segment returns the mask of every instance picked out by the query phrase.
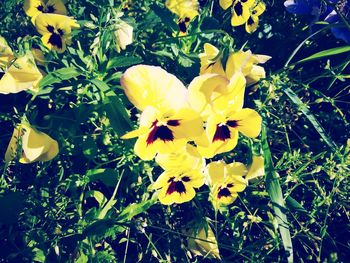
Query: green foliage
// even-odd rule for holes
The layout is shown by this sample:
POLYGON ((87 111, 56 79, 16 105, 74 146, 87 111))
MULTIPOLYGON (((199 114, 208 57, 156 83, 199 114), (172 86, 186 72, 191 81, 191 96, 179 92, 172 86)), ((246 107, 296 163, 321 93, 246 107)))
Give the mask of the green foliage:
MULTIPOLYGON (((57 140, 60 146, 60 156, 49 162, 39 162, 25 165, 17 162, 1 163, 0 198, 0 259, 6 262, 219 262, 213 259, 192 255, 188 247, 186 229, 194 229, 207 221, 215 233, 223 262, 292 262, 293 258, 297 262, 346 262, 350 256, 348 232, 350 190, 349 99, 349 47, 333 39, 328 29, 322 30, 309 37, 306 18, 298 18, 285 12, 283 2, 267 2, 267 12, 261 16, 258 31, 250 35, 241 28, 231 28, 229 14, 221 9, 216 1, 201 1, 201 15, 192 22, 187 35, 181 36, 172 32, 177 30, 177 19, 159 0, 131 1, 119 1, 67 0, 68 13, 79 21, 81 27, 73 37, 72 45, 62 54, 46 52, 47 64, 41 68, 48 74, 40 81, 40 92, 35 95, 23 92, 18 94, 0 95, 0 157, 3 158, 14 127, 25 117, 36 127, 57 140), (247 89, 245 105, 257 109, 263 117, 265 129, 260 138, 254 139, 239 138, 243 144, 222 158, 228 161, 234 160, 250 164, 252 152, 264 154, 266 176, 253 181, 232 205, 215 212, 208 200, 208 186, 203 186, 193 201, 181 205, 163 206, 157 202, 157 196, 147 188, 162 172, 153 162, 143 162, 133 154, 133 141, 120 140, 121 136, 134 128, 139 113, 127 100, 119 82, 125 69, 136 64, 159 65, 187 84, 199 73, 199 55, 203 50, 203 44, 208 42, 217 45, 225 59, 229 51, 240 49, 244 45, 255 53, 272 56, 272 60, 264 65, 268 77, 247 89), (120 53, 116 52, 113 34, 117 11, 124 11, 124 18, 134 26, 134 42, 120 53)), ((14 51, 20 52, 31 46, 38 46, 47 51, 22 7, 22 1, 12 0, 0 4, 0 35, 5 37, 14 51)))

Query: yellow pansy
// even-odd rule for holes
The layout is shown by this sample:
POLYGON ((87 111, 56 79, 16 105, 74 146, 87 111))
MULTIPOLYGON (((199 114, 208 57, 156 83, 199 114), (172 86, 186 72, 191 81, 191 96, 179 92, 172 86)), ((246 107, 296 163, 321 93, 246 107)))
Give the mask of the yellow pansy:
POLYGON ((264 3, 263 2, 259 2, 251 11, 251 13, 247 21, 246 20, 245 28, 248 33, 252 33, 257 29, 259 21, 259 16, 265 11, 266 7, 264 3))
POLYGON ((197 137, 203 133, 203 123, 201 117, 193 110, 189 108, 182 108, 178 110, 163 110, 149 106, 142 112, 140 120, 140 125, 139 129, 128 133, 121 138, 125 139, 138 137, 134 147, 135 154, 144 160, 151 160, 158 153, 169 153, 174 152, 184 147, 188 141, 194 140, 197 137))
POLYGON ((252 54, 251 50, 245 51, 240 50, 229 55, 226 65, 226 74, 229 79, 238 72, 242 72, 244 76, 245 76, 247 80, 247 84, 251 84, 255 83, 261 79, 261 78, 265 78, 265 71, 263 67, 256 65, 267 62, 271 57, 269 56, 252 54))
POLYGON ((187 144, 184 148, 177 150, 179 151, 168 153, 170 154, 157 154, 156 158, 155 159, 156 163, 165 170, 169 170, 178 168, 180 166, 183 168, 202 169, 205 165, 205 161, 194 146, 190 144, 187 144))
POLYGON ((48 13, 66 15, 67 11, 65 6, 62 0, 25 0, 24 5, 24 9, 27 15, 32 18, 32 22, 35 23, 35 20, 38 15, 44 13, 48 13))
POLYGON ((200 74, 211 73, 215 73, 221 75, 225 75, 225 73, 223 67, 221 63, 220 51, 214 46, 208 43, 204 43, 204 52, 200 54, 199 55, 201 67, 200 68, 200 74))
POLYGON ((222 161, 216 161, 218 162, 213 162, 207 165, 207 172, 209 176, 210 180, 211 190, 211 197, 214 207, 217 207, 222 204, 224 205, 228 205, 234 202, 238 196, 238 192, 244 191, 247 185, 247 181, 243 177, 247 172, 247 168, 242 163, 236 162, 229 164, 227 164, 222 161))
POLYGON ((115 40, 116 48, 117 52, 119 52, 126 49, 126 46, 132 44, 133 40, 133 27, 127 23, 121 20, 120 21, 119 23, 115 25, 115 30, 113 35, 115 40))
POLYGON ((203 119, 206 120, 211 115, 220 113, 230 108, 231 110, 236 109, 240 109, 243 105, 243 99, 246 81, 243 75, 239 71, 236 75, 232 76, 230 80, 224 76, 216 74, 205 74, 197 77, 188 85, 188 95, 190 104, 193 109, 200 113, 203 119))
POLYGON ((244 108, 236 111, 229 111, 225 113, 212 115, 207 119, 206 136, 204 139, 202 136, 201 140, 196 140, 198 150, 201 155, 206 158, 211 158, 215 155, 233 150, 237 144, 239 132, 248 137, 253 138, 257 137, 260 133, 262 120, 261 116, 254 110, 248 108, 244 108))
POLYGON ((66 48, 66 45, 70 45, 72 36, 71 35, 71 31, 75 28, 79 28, 79 25, 73 18, 62 15, 56 14, 40 14, 36 17, 35 24, 36 28, 42 36, 42 42, 47 48, 51 50, 55 50, 60 53, 64 52, 66 48))
POLYGON ((195 234, 195 238, 188 238, 188 248, 193 254, 207 258, 210 258, 221 259, 217 241, 213 232, 209 224, 206 224, 206 226, 201 228, 196 235, 194 230, 188 232, 189 235, 194 236, 195 234))
POLYGON ((6 38, 4 38, 0 36, 0 68, 6 67, 14 58, 14 54, 13 54, 12 50, 5 39, 6 38))
POLYGON ((180 33, 182 35, 186 34, 188 25, 192 19, 198 15, 199 4, 197 0, 167 0, 165 4, 168 9, 179 17, 178 22, 180 33))
POLYGON ((195 191, 194 188, 200 188, 204 183, 204 175, 202 171, 203 165, 203 161, 201 158, 192 146, 181 148, 182 152, 174 152, 167 155, 157 156, 157 161, 165 170, 158 178, 152 186, 152 189, 158 190, 158 196, 159 200, 162 204, 169 205, 175 203, 182 203, 187 202, 193 199, 195 195, 195 191))
POLYGON ((252 162, 250 166, 247 174, 246 177, 247 180, 251 180, 265 175, 264 166, 264 160, 263 156, 259 156, 253 155, 252 160, 252 162))
POLYGON ((256 0, 220 0, 219 3, 221 7, 225 10, 232 6, 232 12, 231 25, 233 26, 237 26, 242 25, 248 20, 250 13, 250 8, 254 5, 255 1, 256 0))
POLYGON ((5 154, 5 161, 8 162, 12 160, 16 157, 17 150, 19 146, 19 142, 21 141, 22 149, 20 156, 19 163, 30 163, 38 161, 48 161, 54 158, 58 154, 59 150, 58 143, 48 135, 42 132, 38 131, 29 125, 26 124, 22 124, 15 128, 11 139, 8 146, 7 150, 5 154))
POLYGON ((30 90, 36 92, 38 91, 38 82, 42 79, 43 75, 39 70, 36 65, 32 54, 29 52, 23 56, 18 58, 2 73, 0 72, 1 79, 0 80, 0 93, 5 94, 13 93, 17 93, 26 90, 30 90))
POLYGON ((164 109, 179 109, 183 107, 188 107, 187 95, 187 89, 180 80, 160 67, 145 65, 137 65, 126 70, 121 79, 121 83, 126 95, 132 104, 137 108, 142 111, 148 106, 158 107, 164 109))

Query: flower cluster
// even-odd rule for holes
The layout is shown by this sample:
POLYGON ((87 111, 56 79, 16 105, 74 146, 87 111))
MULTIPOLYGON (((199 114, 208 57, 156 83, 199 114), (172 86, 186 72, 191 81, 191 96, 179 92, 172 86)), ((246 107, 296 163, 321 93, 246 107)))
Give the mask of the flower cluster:
POLYGON ((332 34, 338 39, 345 41, 346 43, 350 43, 350 30, 347 24, 343 23, 342 18, 349 21, 350 15, 350 0, 339 1, 335 0, 330 0, 328 4, 324 1, 318 0, 288 0, 284 2, 287 11, 299 15, 310 15, 314 16, 317 20, 326 22, 333 25, 331 29, 332 34))
POLYGON ((244 94, 247 83, 254 83, 265 76, 264 68, 258 65, 267 61, 271 57, 260 55, 253 55, 250 50, 231 53, 228 57, 225 70, 220 59, 220 51, 211 44, 204 44, 204 53, 200 54, 201 64, 200 75, 193 79, 187 89, 180 80, 160 67, 145 65, 137 65, 126 70, 121 79, 121 84, 127 97, 134 106, 141 111, 138 128, 124 135, 122 139, 137 138, 134 148, 135 153, 143 160, 150 160, 156 157, 156 162, 165 170, 151 187, 159 190, 158 196, 161 203, 168 205, 174 203, 184 203, 195 197, 195 188, 200 188, 207 180, 211 188, 213 203, 230 204, 236 199, 237 193, 243 191, 246 186, 246 181, 243 177, 248 171, 244 164, 234 163, 225 165, 221 162, 217 163, 210 163, 206 168, 204 158, 211 158, 218 154, 233 150, 237 144, 239 133, 252 138, 259 136, 262 121, 260 115, 252 109, 243 108, 244 94))
POLYGON ((245 28, 248 33, 253 33, 257 29, 259 21, 259 16, 264 12, 266 8, 265 4, 261 1, 249 0, 219 0, 220 7, 226 10, 231 7, 232 13, 231 21, 231 25, 235 27, 236 26, 244 25, 245 23, 245 28))

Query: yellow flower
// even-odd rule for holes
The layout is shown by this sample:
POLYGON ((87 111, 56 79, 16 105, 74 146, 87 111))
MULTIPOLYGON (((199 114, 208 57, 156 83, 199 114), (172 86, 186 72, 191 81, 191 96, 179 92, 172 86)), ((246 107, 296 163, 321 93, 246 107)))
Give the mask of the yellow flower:
MULTIPOLYGON (((42 74, 39 70, 36 65, 32 54, 29 52, 23 56, 18 58, 11 64, 7 70, 5 70, 0 80, 0 94, 17 93, 26 90, 30 90, 36 92, 38 91, 38 83, 43 78, 42 74)), ((1 71, 0 74, 1 77, 1 71)))
POLYGON ((175 203, 182 203, 187 202, 193 199, 195 195, 195 191, 194 188, 200 188, 204 183, 204 174, 201 172, 204 164, 199 154, 195 150, 193 146, 189 145, 186 148, 184 147, 167 155, 158 155, 156 160, 165 170, 159 177, 152 186, 152 189, 157 190, 159 189, 158 196, 160 202, 165 205, 169 205, 175 203))
POLYGON ((0 68, 5 67, 14 59, 14 54, 13 54, 12 50, 5 39, 6 38, 4 38, 0 36, 0 68))
POLYGON ((216 74, 207 74, 201 75, 192 80, 188 87, 188 96, 191 107, 199 113, 205 121, 211 115, 220 113, 227 110, 229 108, 234 109, 231 107, 238 107, 242 104, 246 81, 243 75, 239 72, 228 80, 224 74, 224 76, 216 74))
MULTIPOLYGON (((217 241, 213 232, 208 223, 207 225, 200 229, 198 233, 195 236, 195 238, 188 238, 188 248, 193 254, 207 258, 210 258, 221 259, 220 254, 218 247, 217 241)), ((188 234, 192 236, 195 234, 195 230, 191 230, 188 234)))
POLYGON ((171 74, 159 67, 146 65, 137 65, 126 70, 121 79, 121 83, 126 95, 132 104, 137 108, 142 111, 148 106, 158 107, 164 109, 178 109, 188 106, 187 97, 188 96, 186 88, 181 81, 171 74))
POLYGON ((202 169, 205 165, 205 161, 194 146, 189 144, 188 143, 185 147, 175 152, 171 152, 170 154, 157 154, 156 158, 155 159, 156 163, 165 170, 169 170, 178 168, 180 164, 181 168, 202 169))
POLYGON ((189 108, 184 108, 177 110, 163 110, 149 106, 142 112, 140 120, 140 125, 139 129, 129 132, 121 138, 125 139, 138 137, 134 147, 135 154, 144 160, 151 160, 158 153, 162 153, 166 154, 177 151, 185 146, 188 141, 190 141, 199 136, 203 133, 203 122, 199 115, 193 110, 189 108))
POLYGON ((264 3, 263 2, 259 2, 252 10, 250 16, 246 22, 245 27, 245 28, 248 33, 252 33, 257 29, 259 21, 259 16, 265 11, 266 7, 264 3))
POLYGON ((247 169, 242 163, 236 162, 230 164, 226 164, 222 161, 216 161, 218 162, 213 162, 207 165, 207 172, 209 176, 210 180, 211 190, 211 196, 213 204, 216 209, 220 204, 227 205, 231 204, 237 199, 238 193, 244 191, 247 185, 247 181, 242 177, 247 173, 247 169))
POLYGON ((243 25, 249 18, 250 12, 250 8, 254 5, 255 1, 256 0, 220 0, 219 3, 221 7, 225 10, 232 6, 232 13, 231 24, 232 26, 236 26, 243 25))
POLYGON ((216 47, 208 43, 204 43, 204 52, 200 54, 199 55, 201 67, 200 70, 200 74, 210 73, 214 73, 225 76, 225 74, 220 58, 221 60, 220 52, 216 47))
POLYGON ((71 44, 71 37, 72 39, 71 33, 72 29, 79 28, 79 25, 73 18, 62 15, 56 14, 40 14, 36 17, 35 24, 36 28, 42 36, 42 42, 47 48, 51 50, 55 50, 60 53, 64 53, 66 46, 71 44))
POLYGON ((252 160, 252 162, 250 166, 247 174, 246 177, 247 180, 251 180, 256 178, 259 177, 264 176, 265 173, 264 168, 264 160, 263 156, 259 156, 253 155, 252 160))
POLYGON ((226 64, 226 74, 229 79, 238 72, 242 72, 244 76, 245 76, 247 80, 247 84, 252 84, 258 82, 261 78, 265 78, 265 71, 263 67, 256 65, 259 64, 264 63, 270 59, 270 56, 253 54, 250 50, 246 51, 238 51, 230 54, 226 64))
POLYGON ((187 31, 188 24, 198 15, 199 4, 197 0, 167 0, 165 4, 168 9, 179 17, 178 22, 179 29, 180 31, 180 35, 185 35, 187 31))
POLYGON ((46 134, 36 130, 29 125, 25 124, 22 124, 15 128, 11 139, 8 146, 7 150, 5 154, 5 161, 8 162, 14 159, 18 150, 20 139, 22 147, 19 162, 22 163, 30 163, 38 161, 48 161, 54 158, 58 154, 59 150, 57 141, 56 141, 46 134))
POLYGON ((32 18, 32 22, 35 23, 35 20, 38 15, 44 13, 48 13, 66 15, 67 11, 65 6, 62 0, 25 0, 24 5, 24 9, 27 15, 32 18))
POLYGON ((122 50, 126 49, 126 46, 132 44, 133 40, 133 27, 127 23, 121 20, 120 21, 120 22, 116 25, 114 33, 114 37, 116 44, 116 48, 117 52, 120 52, 122 50))

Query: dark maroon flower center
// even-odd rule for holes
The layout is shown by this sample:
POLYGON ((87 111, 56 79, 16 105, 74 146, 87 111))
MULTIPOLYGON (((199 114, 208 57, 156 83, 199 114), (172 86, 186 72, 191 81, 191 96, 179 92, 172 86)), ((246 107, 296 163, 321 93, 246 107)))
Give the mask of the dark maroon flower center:
POLYGON ((243 7, 241 2, 239 0, 234 6, 234 10, 237 15, 238 16, 242 16, 243 12, 243 7))
POLYGON ((173 177, 169 178, 168 183, 170 183, 167 190, 166 194, 169 195, 173 193, 173 192, 177 192, 181 194, 184 193, 186 193, 186 189, 184 183, 182 182, 189 182, 190 180, 191 179, 187 176, 185 176, 181 178, 182 179, 178 181, 174 181, 175 177, 173 177))
POLYGON ((218 193, 217 197, 218 197, 219 200, 221 197, 227 197, 231 196, 231 194, 230 190, 226 187, 222 188, 220 186, 218 193))
POLYGON ((166 125, 163 125, 157 126, 158 120, 154 121, 151 127, 152 130, 151 131, 148 136, 146 141, 148 146, 150 144, 151 144, 158 139, 159 139, 165 142, 167 141, 171 141, 175 138, 174 137, 173 133, 168 126, 178 126, 180 125, 180 121, 178 120, 169 120, 166 125))
POLYGON ((43 13, 54 13, 55 11, 55 9, 53 5, 47 5, 45 8, 43 5, 39 5, 38 7, 37 5, 37 10, 43 13))
POLYGON ((238 126, 238 121, 232 120, 230 120, 225 123, 227 124, 218 124, 212 142, 217 141, 217 140, 224 141, 231 138, 229 127, 234 128, 238 126))

